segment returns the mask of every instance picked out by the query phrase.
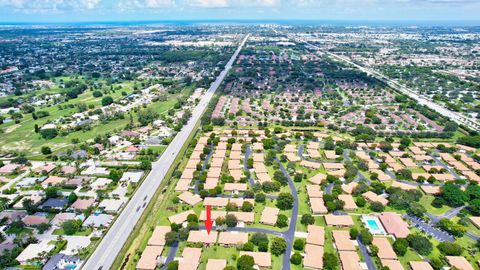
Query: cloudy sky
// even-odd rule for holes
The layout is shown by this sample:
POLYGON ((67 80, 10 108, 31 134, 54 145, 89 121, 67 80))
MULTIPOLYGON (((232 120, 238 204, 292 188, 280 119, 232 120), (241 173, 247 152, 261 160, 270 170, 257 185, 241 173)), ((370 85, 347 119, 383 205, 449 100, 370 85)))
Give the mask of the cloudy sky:
POLYGON ((457 20, 480 20, 480 0, 120 0, 116 1, 112 0, 0 0, 0 22, 58 22, 115 21, 176 20, 237 20, 241 19, 260 20, 288 20, 292 19, 313 20, 437 20, 445 21, 457 20))

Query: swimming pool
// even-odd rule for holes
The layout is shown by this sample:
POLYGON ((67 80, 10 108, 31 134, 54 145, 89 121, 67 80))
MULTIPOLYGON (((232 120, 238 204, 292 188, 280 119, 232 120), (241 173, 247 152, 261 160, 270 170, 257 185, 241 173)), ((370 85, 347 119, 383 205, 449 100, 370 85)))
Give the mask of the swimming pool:
POLYGON ((376 221, 372 220, 367 220, 367 223, 370 228, 374 230, 378 230, 380 229, 376 221))
POLYGON ((367 228, 372 234, 379 235, 384 235, 387 233, 386 232, 383 227, 378 218, 374 216, 362 216, 362 220, 367 228))

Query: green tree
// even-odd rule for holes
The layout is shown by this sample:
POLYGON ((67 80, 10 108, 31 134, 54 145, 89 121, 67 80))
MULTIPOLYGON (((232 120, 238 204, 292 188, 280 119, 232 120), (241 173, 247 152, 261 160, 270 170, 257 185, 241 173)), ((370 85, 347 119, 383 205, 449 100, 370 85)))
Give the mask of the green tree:
POLYGON ((457 131, 458 127, 458 124, 455 122, 451 121, 447 121, 444 126, 444 127, 443 131, 446 132, 453 132, 457 131))
POLYGON ((446 204, 452 207, 456 207, 463 206, 464 204, 468 199, 467 194, 460 189, 460 187, 450 183, 448 183, 441 187, 441 195, 443 199, 444 199, 446 204))
POLYGON ((41 134, 42 138, 49 140, 55 138, 58 134, 57 130, 55 129, 41 129, 40 132, 40 136, 41 134))
POLYGON ((244 201, 242 205, 242 208, 241 208, 243 212, 252 212, 254 208, 253 204, 252 203, 248 201, 244 201))
POLYGON ((277 227, 282 228, 287 227, 288 225, 288 218, 287 216, 283 214, 279 214, 277 218, 276 225, 277 227))
POLYGON ((22 205, 23 207, 27 212, 30 215, 34 214, 37 211, 37 207, 34 205, 32 200, 28 198, 22 201, 22 205))
POLYGON ((291 263, 295 265, 300 265, 302 262, 302 257, 300 253, 296 252, 291 256, 290 261, 291 263))
POLYGON ((284 210, 288 210, 293 208, 294 199, 292 195, 289 193, 280 193, 277 199, 277 203, 276 204, 279 209, 284 210))
POLYGON ((114 103, 114 101, 112 97, 110 96, 106 96, 102 98, 101 102, 102 106, 107 106, 113 103, 114 103))
POLYGON ((73 235, 82 228, 82 221, 77 219, 74 220, 69 220, 62 223, 61 226, 64 231, 65 234, 68 235, 73 235))
POLYGON ((323 255, 323 269, 326 270, 336 270, 339 264, 337 257, 332 253, 326 252, 323 255))
POLYGON ((98 98, 103 96, 102 92, 98 91, 93 91, 92 95, 94 96, 92 97, 98 98))
POLYGON ((45 189, 45 194, 47 199, 52 198, 57 198, 58 196, 59 188, 55 186, 50 186, 45 189))
POLYGON ((404 256, 406 253, 408 249, 409 244, 407 240, 403 238, 397 238, 393 244, 393 248, 395 252, 398 256, 404 256))
POLYGON ((372 202, 370 205, 370 210, 371 210, 375 212, 383 212, 385 208, 384 205, 378 202, 372 202))
POLYGON ((409 242, 410 247, 416 251, 421 255, 422 255, 426 256, 430 254, 433 248, 432 243, 426 237, 419 235, 412 235, 412 234, 407 237, 407 241, 409 242))
POLYGON ((282 255, 285 251, 287 247, 287 243, 285 239, 280 237, 275 237, 271 242, 271 247, 270 247, 272 255, 278 256, 282 255))
POLYGON ((171 231, 165 234, 165 243, 167 246, 171 246, 177 241, 179 237, 178 232, 174 231, 171 231))
POLYGON ((229 227, 234 227, 236 226, 238 221, 235 215, 231 214, 227 214, 225 217, 225 224, 229 227))
POLYGON ((254 268, 254 260, 252 256, 246 255, 242 255, 237 261, 237 269, 240 270, 253 270, 254 268))
POLYGON ((455 243, 447 242, 443 242, 439 244, 438 243, 437 247, 442 253, 443 254, 449 256, 459 256, 462 254, 463 250, 462 246, 459 245, 455 243))
POLYGON ((475 199, 471 201, 468 208, 472 214, 476 216, 480 216, 480 199, 475 199))
POLYGON ((304 214, 303 216, 302 214, 301 220, 301 224, 306 225, 304 226, 313 225, 315 222, 315 218, 310 214, 304 214))
POLYGON ((257 232, 253 234, 251 238, 251 242, 258 246, 260 245, 260 243, 264 242, 268 243, 269 241, 268 237, 265 233, 261 233, 257 232))
POLYGON ((48 155, 52 154, 52 151, 50 147, 46 146, 42 146, 41 151, 42 154, 44 155, 48 155))
POLYGON ((117 182, 121 179, 122 175, 122 172, 120 170, 116 169, 111 169, 109 173, 110 179, 111 179, 115 182, 117 182))
POLYGON ((253 251, 254 249, 254 244, 252 242, 248 242, 244 244, 242 248, 243 251, 253 251))
POLYGON ((359 232, 357 228, 353 227, 352 227, 349 232, 350 236, 350 239, 354 240, 355 238, 356 240, 359 234, 359 232))
POLYGON ((71 192, 68 197, 68 203, 70 204, 74 203, 77 200, 78 196, 74 193, 76 192, 71 192))
POLYGON ((462 237, 465 233, 466 232, 466 228, 462 225, 454 222, 449 219, 445 218, 442 218, 436 225, 440 228, 448 232, 457 237, 462 237))
POLYGON ((178 270, 179 265, 179 261, 175 260, 171 261, 170 261, 167 266, 167 270, 178 270))
POLYGON ((138 113, 138 119, 139 123, 143 126, 145 126, 151 123, 159 117, 158 113, 152 109, 148 108, 147 109, 141 110, 138 113))
POLYGON ((360 232, 360 236, 363 243, 367 245, 371 244, 373 239, 373 237, 371 233, 370 233, 368 229, 362 229, 360 232))
POLYGON ((303 250, 305 245, 305 241, 303 239, 299 238, 294 241, 293 248, 296 250, 301 251, 303 250))

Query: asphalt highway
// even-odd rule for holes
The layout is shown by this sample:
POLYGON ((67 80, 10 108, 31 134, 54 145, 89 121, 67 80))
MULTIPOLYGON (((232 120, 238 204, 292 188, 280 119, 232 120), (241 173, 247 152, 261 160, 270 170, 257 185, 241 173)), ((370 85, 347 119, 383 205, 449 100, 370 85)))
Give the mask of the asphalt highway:
POLYGON ((190 135, 194 130, 196 125, 216 91, 228 73, 249 36, 248 34, 239 45, 235 52, 227 63, 224 70, 222 71, 203 96, 199 103, 192 112, 192 116, 188 122, 174 138, 158 161, 152 163, 152 170, 135 193, 101 241, 97 248, 84 265, 82 269, 89 270, 102 270, 110 269, 114 261, 137 223, 143 212, 164 179, 167 172, 174 162, 180 150, 186 142, 190 135))

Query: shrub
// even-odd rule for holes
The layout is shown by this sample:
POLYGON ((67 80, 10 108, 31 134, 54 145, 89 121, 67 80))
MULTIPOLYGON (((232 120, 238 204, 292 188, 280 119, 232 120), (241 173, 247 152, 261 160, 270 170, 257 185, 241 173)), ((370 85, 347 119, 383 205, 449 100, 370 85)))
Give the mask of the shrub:
POLYGON ((302 262, 302 255, 301 257, 300 253, 296 252, 291 256, 290 260, 292 264, 296 265, 300 265, 302 262))
POLYGON ((409 244, 407 240, 402 238, 398 238, 393 244, 393 248, 396 254, 400 256, 404 256, 406 253, 408 249, 409 244))
POLYGON ((296 250, 301 251, 303 250, 305 245, 305 241, 302 239, 299 238, 294 241, 293 248, 296 250))
POLYGON ((355 238, 356 240, 359 234, 359 232, 357 228, 351 228, 350 231, 350 239, 354 240, 355 238))
POLYGON ((253 257, 246 255, 242 255, 237 261, 237 269, 240 270, 249 270, 253 269, 254 264, 254 260, 253 257))
POLYGON ((304 214, 303 216, 302 214, 301 220, 301 224, 305 225, 305 226, 314 224, 315 222, 315 218, 310 214, 304 214))
POLYGON ((339 264, 337 257, 332 253, 325 252, 323 256, 323 268, 326 270, 336 270, 339 264))
POLYGON ((279 214, 276 222, 276 226, 280 228, 283 228, 288 226, 288 217, 286 215, 280 214, 279 214))
POLYGON ((447 242, 443 242, 439 244, 438 244, 437 248, 442 252, 442 254, 449 256, 459 256, 462 254, 463 250, 461 246, 455 243, 447 242))

